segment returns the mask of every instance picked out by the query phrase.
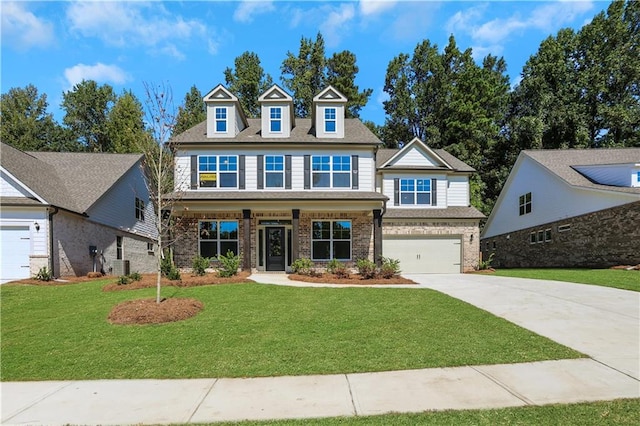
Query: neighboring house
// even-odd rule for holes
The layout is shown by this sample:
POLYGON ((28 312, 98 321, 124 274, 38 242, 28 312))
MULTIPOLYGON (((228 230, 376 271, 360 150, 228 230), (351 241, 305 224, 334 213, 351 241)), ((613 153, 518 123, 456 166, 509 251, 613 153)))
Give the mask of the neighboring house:
POLYGON ((479 256, 479 220, 484 216, 469 206, 469 176, 474 170, 442 150, 432 150, 416 139, 399 150, 381 149, 382 143, 359 119, 345 119, 346 97, 330 86, 314 96, 311 118, 294 118, 293 98, 276 84, 259 97, 261 118, 245 118, 237 97, 219 84, 204 97, 207 111, 207 120, 174 137, 171 142, 176 148, 174 214, 180 226, 175 232, 174 257, 178 267, 188 268, 196 255, 211 257, 231 251, 242 256, 242 269, 264 271, 289 271, 293 260, 310 257, 320 267, 333 258, 352 266, 361 258, 377 261, 383 256, 400 259, 402 272, 463 272, 477 267, 479 256))
POLYGON ((482 233, 482 252, 485 259, 494 254, 493 265, 501 267, 604 267, 640 264, 640 148, 522 151, 505 184, 482 233))
POLYGON ((48 267, 55 276, 82 276, 93 270, 116 274, 124 274, 128 263, 131 272, 151 272, 157 268, 153 239, 156 234, 155 217, 141 169, 141 154, 131 154, 32 152, 23 152, 1 143, 0 157, 1 175, 0 211, 1 263, 0 277, 3 281, 26 278, 34 275, 43 267, 48 267))

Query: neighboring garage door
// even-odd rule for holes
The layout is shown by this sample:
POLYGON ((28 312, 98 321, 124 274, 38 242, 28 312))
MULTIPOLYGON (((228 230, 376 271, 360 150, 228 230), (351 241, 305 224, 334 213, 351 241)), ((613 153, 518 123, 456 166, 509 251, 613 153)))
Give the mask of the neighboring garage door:
POLYGON ((402 273, 461 273, 461 238, 457 237, 439 238, 431 236, 410 237, 402 236, 383 236, 383 256, 389 258, 399 259, 402 273))
POLYGON ((0 280, 5 281, 27 278, 30 276, 29 262, 30 246, 30 232, 28 226, 0 226, 0 241, 1 247, 0 260, 0 280))

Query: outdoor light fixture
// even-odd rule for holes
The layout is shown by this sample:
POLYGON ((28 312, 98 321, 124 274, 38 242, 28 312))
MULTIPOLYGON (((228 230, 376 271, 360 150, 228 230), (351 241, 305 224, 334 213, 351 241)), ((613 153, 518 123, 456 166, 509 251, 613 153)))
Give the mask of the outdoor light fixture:
POLYGON ((34 224, 35 230, 38 231, 40 230, 40 226, 38 222, 36 221, 34 224))

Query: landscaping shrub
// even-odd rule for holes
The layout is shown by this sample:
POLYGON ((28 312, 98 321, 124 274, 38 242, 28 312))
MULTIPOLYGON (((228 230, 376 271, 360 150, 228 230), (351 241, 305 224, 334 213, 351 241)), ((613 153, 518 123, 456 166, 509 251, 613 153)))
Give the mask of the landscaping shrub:
POLYGON ((392 278, 400 273, 400 263, 399 259, 395 259, 382 257, 381 260, 381 265, 379 269, 379 273, 382 278, 388 279, 392 278))
POLYGON ((338 278, 348 278, 349 272, 345 264, 341 262, 336 259, 332 259, 327 265, 327 272, 334 274, 338 278))
POLYGON ((356 261, 356 267, 360 276, 364 279, 372 279, 376 277, 377 273, 377 268, 376 264, 368 259, 363 258, 356 261))
POLYGON ((306 275, 310 276, 315 274, 314 263, 308 258, 299 258, 292 263, 291 268, 293 272, 302 275, 306 275))
POLYGON ((198 256, 194 258, 193 257, 192 264, 193 273, 198 276, 204 276, 206 272, 206 270, 210 265, 210 263, 211 259, 206 257, 198 256))
POLYGON ((480 260, 478 265, 477 270, 486 270, 491 268, 491 264, 495 253, 491 253, 487 260, 480 260))
POLYGON ((128 277, 130 276, 123 275, 118 277, 117 281, 116 281, 118 285, 125 285, 129 284, 132 280, 128 277))
POLYGON ((174 267, 173 263, 171 259, 168 255, 164 254, 166 255, 161 259, 160 270, 161 268, 161 274, 166 277, 168 277, 174 267))
POLYGON ((142 279, 142 275, 139 272, 135 271, 137 272, 133 272, 128 275, 131 281, 139 281, 142 279))
POLYGON ((39 271, 34 277, 36 280, 45 281, 50 281, 54 278, 50 270, 46 267, 42 267, 39 271))
POLYGON ((230 249, 226 255, 218 255, 219 266, 218 269, 218 275, 221 277, 230 277, 236 275, 240 266, 240 255, 235 255, 230 249))

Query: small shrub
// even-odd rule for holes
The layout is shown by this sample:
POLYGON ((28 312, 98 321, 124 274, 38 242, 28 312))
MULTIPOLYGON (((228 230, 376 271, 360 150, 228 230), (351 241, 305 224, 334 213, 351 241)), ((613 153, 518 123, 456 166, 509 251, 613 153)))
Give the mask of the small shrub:
POLYGON ((491 264, 495 253, 491 253, 487 260, 480 260, 478 265, 477 270, 486 270, 490 268, 491 268, 491 264))
POLYGON ((349 278, 349 272, 345 264, 341 262, 336 259, 332 259, 327 265, 327 272, 334 274, 338 278, 349 278))
POLYGON ((42 267, 39 271, 34 277, 36 280, 43 281, 50 281, 54 278, 50 270, 46 267, 42 267))
POLYGON ((308 258, 299 258, 294 261, 291 266, 292 272, 302 275, 312 276, 315 272, 314 267, 314 263, 308 258))
POLYGON ((206 272, 206 270, 210 265, 210 263, 211 259, 206 257, 198 256, 194 258, 193 257, 192 264, 193 273, 198 276, 204 276, 206 272))
POLYGON ((381 277, 388 279, 392 278, 400 273, 400 263, 399 259, 395 259, 382 257, 381 260, 381 265, 379 271, 381 277))
POLYGON ((173 269, 175 268, 171 259, 169 256, 165 254, 165 255, 161 260, 160 268, 161 270, 161 274, 166 277, 168 277, 172 270, 173 269))
POLYGON ((327 264, 326 268, 328 273, 334 274, 336 270, 336 269, 340 268, 341 264, 341 263, 339 260, 335 259, 331 259, 327 264))
POLYGON ((142 279, 142 275, 139 272, 135 271, 137 272, 133 272, 128 275, 131 281, 139 281, 142 279))
POLYGON ((119 276, 116 282, 119 285, 125 285, 129 284, 132 280, 128 277, 130 276, 123 275, 121 276, 119 276))
POLYGON ((230 249, 226 255, 218 255, 219 266, 218 269, 218 275, 221 277, 230 277, 236 275, 240 266, 240 255, 235 255, 230 249))
POLYGON ((356 263, 356 267, 360 276, 364 279, 372 279, 376 277, 377 272, 377 268, 376 264, 368 259, 359 259, 356 263))
POLYGON ((179 269, 174 266, 172 268, 166 276, 166 278, 172 281, 177 281, 181 280, 181 275, 179 269))

